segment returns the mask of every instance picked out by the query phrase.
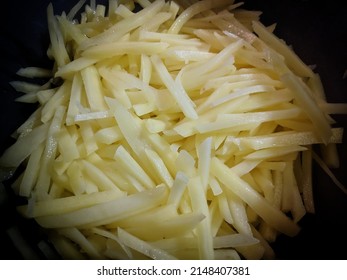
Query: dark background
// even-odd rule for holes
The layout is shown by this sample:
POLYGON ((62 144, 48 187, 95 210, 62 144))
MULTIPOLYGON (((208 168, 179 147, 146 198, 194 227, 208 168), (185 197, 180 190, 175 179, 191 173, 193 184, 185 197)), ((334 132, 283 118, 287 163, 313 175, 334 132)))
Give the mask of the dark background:
MULTIPOLYGON (((277 23, 275 33, 293 47, 295 51, 303 60, 307 64, 317 65, 316 72, 320 74, 326 93, 329 102, 347 102, 347 78, 342 79, 347 67, 347 8, 346 1, 282 0, 245 0, 244 8, 263 11, 261 21, 266 25, 277 23)), ((46 57, 48 42, 46 15, 46 10, 49 0, 21 1, 10 1, 4 0, 2 4, 0 41, 0 155, 13 141, 10 136, 20 124, 24 122, 37 106, 13 102, 15 98, 19 96, 8 83, 13 80, 18 79, 15 74, 19 68, 29 66, 49 67, 51 63, 46 57)), ((273 246, 279 259, 347 259, 347 198, 318 167, 314 164, 314 191, 316 207, 316 215, 308 215, 301 221, 302 231, 296 238, 289 238, 281 235, 273 246)), ((19 201, 12 194, 7 185, 8 194, 0 192, 0 259, 21 259, 22 257, 15 249, 11 241, 4 232, 8 228, 14 226, 21 232, 29 244, 33 244, 34 251, 43 234, 32 221, 23 220, 16 214, 14 205, 19 201)), ((347 170, 347 141, 345 132, 344 144, 337 145, 341 159, 341 167, 333 172, 347 186, 346 174, 347 170)), ((52 0, 56 15, 68 10, 78 1, 58 0, 52 0)), ((347 115, 334 116, 338 126, 347 127, 347 115)), ((36 257, 42 257, 38 252, 36 257)))

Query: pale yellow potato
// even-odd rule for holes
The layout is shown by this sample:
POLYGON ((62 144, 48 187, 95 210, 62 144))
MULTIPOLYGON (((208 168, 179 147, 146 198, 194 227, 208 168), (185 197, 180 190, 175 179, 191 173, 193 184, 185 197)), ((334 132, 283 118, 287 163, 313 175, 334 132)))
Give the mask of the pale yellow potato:
POLYGON ((312 159, 316 159, 344 192, 344 187, 312 150, 313 144, 324 145, 326 164, 338 167, 336 145, 343 140, 343 129, 330 127, 334 119, 328 114, 344 112, 346 104, 328 104, 320 79, 287 45, 272 32, 274 26, 266 27, 259 22, 259 13, 237 9, 242 4, 227 0, 212 0, 194 1, 190 7, 180 7, 175 1, 153 0, 135 1, 143 8, 137 11, 133 0, 119 1, 110 0, 108 7, 101 5, 86 5, 79 19, 75 17, 85 1, 80 1, 67 13, 55 16, 52 5, 48 7, 48 28, 51 41, 47 53, 55 62, 53 69, 27 68, 18 71, 20 76, 62 78, 63 84, 49 89, 50 82, 41 86, 21 81, 12 82, 14 88, 25 93, 18 101, 39 103, 39 107, 16 132, 17 141, 0 157, 0 166, 10 173, 21 165, 25 167, 12 188, 20 195, 28 198, 28 203, 17 208, 27 218, 35 218, 38 224, 50 232, 51 240, 59 253, 65 258, 114 259, 266 259, 275 257, 271 244, 279 234, 294 236, 301 230, 298 223, 307 212, 314 213, 312 177, 312 159))

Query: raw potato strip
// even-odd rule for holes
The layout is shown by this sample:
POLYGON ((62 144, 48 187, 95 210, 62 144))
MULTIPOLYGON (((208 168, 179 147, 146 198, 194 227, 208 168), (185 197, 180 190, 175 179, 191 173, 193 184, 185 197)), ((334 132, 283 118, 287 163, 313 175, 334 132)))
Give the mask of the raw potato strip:
POLYGON ((16 129, 15 133, 12 134, 12 138, 13 137, 17 139, 26 135, 29 133, 36 127, 40 124, 40 116, 42 109, 42 107, 39 107, 38 109, 34 111, 22 125, 16 129))
POLYGON ((119 146, 114 156, 117 161, 133 176, 147 188, 154 188, 155 186, 154 182, 153 181, 142 168, 136 161, 126 150, 123 146, 119 146))
POLYGON ((254 123, 258 124, 259 123, 284 119, 289 119, 297 117, 300 113, 301 110, 297 108, 292 109, 260 112, 251 113, 233 114, 220 114, 219 118, 215 122, 211 122, 207 124, 202 123, 197 125, 196 128, 200 133, 206 133, 220 130, 227 129, 240 126, 245 126, 254 123))
POLYGON ((61 129, 61 132, 59 132, 58 149, 63 159, 64 160, 62 161, 67 163, 79 158, 80 155, 76 144, 74 140, 69 133, 67 129, 63 126, 61 129))
POLYGON ((58 67, 60 67, 66 64, 71 61, 70 60, 67 51, 65 47, 65 43, 60 29, 56 18, 54 15, 53 9, 53 5, 49 3, 47 10, 47 14, 48 28, 50 37, 52 53, 55 61, 56 61, 58 67))
POLYGON ((288 191, 290 198, 287 200, 292 202, 290 204, 291 209, 290 210, 292 214, 293 218, 293 220, 297 223, 306 213, 305 207, 304 207, 302 199, 301 199, 298 187, 294 173, 293 162, 291 161, 286 163, 286 167, 283 174, 284 176, 283 181, 284 179, 284 189, 288 188, 288 191))
MULTIPOLYGON (((118 192, 113 190, 109 190, 111 191, 98 192, 90 194, 85 194, 78 196, 73 196, 38 202, 34 204, 32 213, 30 213, 33 217, 46 216, 51 215, 55 215, 65 213, 79 209, 111 201, 125 194, 121 194, 118 192)), ((20 206, 18 210, 25 215, 29 214, 27 213, 28 207, 26 206, 20 206)))
MULTIPOLYGON (((240 150, 246 150, 250 148, 254 150, 258 150, 271 147, 280 146, 299 145, 303 146, 322 143, 319 138, 318 140, 313 132, 294 132, 279 132, 267 135, 250 137, 235 138, 234 143, 238 146, 240 150)), ((343 130, 339 128, 333 128, 332 131, 333 136, 329 139, 329 143, 342 143, 343 130)))
POLYGON ((199 176, 201 179, 202 187, 206 190, 207 190, 208 180, 209 182, 210 168, 211 153, 212 143, 212 138, 210 137, 206 139, 198 146, 198 170, 199 176))
POLYGON ((82 8, 86 1, 87 0, 79 0, 73 8, 68 12, 67 17, 69 20, 73 20, 78 11, 82 8))
POLYGON ((111 118, 112 117, 109 111, 99 111, 97 112, 93 112, 89 113, 79 114, 75 115, 74 120, 76 123, 81 122, 83 122, 93 120, 103 119, 107 118, 111 118))
POLYGON ((126 254, 129 259, 133 259, 133 255, 130 248, 129 248, 122 243, 116 234, 114 234, 106 230, 101 229, 97 228, 92 228, 91 231, 93 233, 103 236, 112 240, 113 240, 118 243, 126 254))
POLYGON ((66 107, 60 105, 56 110, 53 118, 50 124, 48 131, 44 150, 42 155, 41 164, 41 168, 39 172, 37 181, 35 187, 35 192, 37 196, 38 200, 44 200, 48 195, 49 190, 51 185, 51 177, 53 164, 56 156, 58 145, 57 139, 57 135, 62 125, 66 110, 66 107))
MULTIPOLYGON (((244 43, 242 40, 239 40, 233 43, 232 43, 222 50, 217 54, 210 59, 202 62, 196 65, 196 64, 189 65, 181 70, 184 71, 183 80, 184 87, 190 89, 196 87, 201 78, 207 78, 205 75, 213 73, 213 71, 217 71, 221 69, 218 68, 225 68, 227 72, 231 72, 227 66, 228 65, 231 69, 234 62, 234 53, 238 51, 239 49, 243 47, 244 43)), ((203 80, 205 83, 205 79, 203 80)), ((218 72, 215 73, 219 74, 218 72)))
POLYGON ((148 243, 141 240, 130 234, 124 230, 120 228, 118 228, 118 236, 121 242, 125 245, 135 250, 140 252, 149 257, 152 259, 167 260, 174 260, 177 259, 173 256, 164 251, 153 246, 148 243))
POLYGON ((217 117, 217 121, 237 122, 236 123, 237 125, 241 124, 252 123, 259 122, 257 123, 264 122, 275 121, 283 119, 289 119, 293 118, 298 117, 301 112, 301 109, 297 107, 293 107, 293 108, 288 109, 268 111, 264 110, 263 112, 245 113, 241 113, 221 114, 217 117), (244 120, 242 122, 242 119, 246 119, 244 120))
MULTIPOLYGON (((135 235, 145 240, 150 241, 163 239, 170 238, 174 236, 186 234, 191 234, 206 217, 201 213, 185 213, 178 215, 169 216, 163 219, 164 210, 162 213, 158 213, 159 218, 154 220, 150 219, 146 224, 140 223, 132 227, 128 227, 127 229, 130 233, 135 235)), ((122 224, 117 227, 122 227, 122 224)), ((157 208, 158 211, 160 208, 157 208)))
POLYGON ((319 76, 300 60, 286 44, 272 33, 274 26, 267 28, 258 22, 259 13, 237 9, 243 4, 225 0, 188 1, 184 8, 173 1, 156 0, 120 1, 110 0, 108 7, 92 1, 84 7, 80 19, 73 18, 86 1, 81 0, 67 13, 55 17, 51 4, 47 10, 51 44, 46 54, 55 61, 52 70, 43 70, 37 67, 20 69, 17 74, 27 77, 51 77, 43 86, 21 81, 12 83, 16 90, 26 92, 17 100, 25 102, 39 102, 39 108, 13 135, 18 141, 0 157, 1 178, 9 178, 22 163, 25 168, 12 185, 13 191, 28 198, 28 203, 17 208, 26 217, 35 219, 42 227, 50 229, 51 239, 59 254, 66 258, 155 259, 245 259, 276 258, 270 244, 281 232, 293 237, 300 230, 298 223, 306 212, 314 212, 312 177, 312 157, 318 162, 343 192, 347 191, 325 164, 338 166, 336 145, 343 141, 343 128, 330 128, 334 121, 328 114, 344 112, 345 104, 328 104, 319 76), (325 145, 326 164, 312 151, 312 144, 325 145), (136 3, 144 8, 137 12, 136 3))
POLYGON ((77 73, 83 69, 92 65, 98 61, 97 59, 93 58, 84 57, 80 57, 67 64, 63 66, 58 68, 58 70, 55 74, 55 77, 60 77, 68 79, 74 74, 77 73))
POLYGON ((19 191, 19 195, 26 197, 30 197, 31 192, 34 187, 39 173, 41 157, 44 149, 44 145, 41 143, 31 154, 26 167, 23 178, 21 182, 19 191))
MULTIPOLYGON (((214 249, 228 248, 233 247, 231 248, 236 248, 242 246, 248 246, 253 245, 259 243, 257 239, 246 235, 240 234, 229 234, 231 235, 218 236, 213 238, 213 245, 214 249)), ((154 242, 151 242, 151 244, 164 250, 175 251, 176 247, 181 247, 185 249, 196 248, 197 246, 197 242, 196 238, 188 237, 180 237, 182 238, 177 238, 165 239, 154 242)), ((217 250, 214 252, 217 253, 217 250)))
POLYGON ((176 83, 173 79, 159 56, 153 55, 151 59, 153 65, 165 86, 167 87, 187 118, 197 119, 198 117, 193 105, 194 104, 190 99, 183 87, 176 83))
MULTIPOLYGON (((149 149, 147 149, 147 155, 146 152, 146 148, 150 146, 146 140, 142 137, 143 125, 142 121, 138 119, 129 112, 120 102, 115 99, 107 98, 106 101, 113 112, 114 116, 123 135, 125 139, 138 159, 145 171, 150 170, 149 175, 154 178, 156 178, 156 174, 160 168, 161 164, 153 159, 151 162, 151 166, 156 166, 159 168, 155 170, 148 168, 147 162, 148 156, 147 156, 149 149), (158 163, 159 165, 155 164, 158 163)), ((165 176, 169 181, 171 187, 172 180, 171 175, 166 173, 167 176, 165 176)), ((150 153, 155 154, 154 150, 149 152, 150 153)), ((165 167, 163 170, 167 169, 165 167)))
POLYGON ((105 176, 104 172, 94 165, 88 161, 84 160, 82 160, 82 164, 86 173, 91 177, 94 182, 98 187, 101 191, 107 191, 112 190, 116 192, 120 195, 122 194, 122 191, 106 176, 105 176))
POLYGON ((9 148, 3 154, 0 159, 0 165, 4 167, 13 167, 17 168, 23 161, 39 147, 41 143, 43 143, 46 139, 49 126, 48 124, 42 124, 34 129, 26 135, 20 138, 9 148))
POLYGON ((104 96, 102 87, 97 69, 93 66, 89 66, 81 71, 81 74, 85 89, 89 105, 92 111, 103 111, 107 110, 107 108, 104 100, 103 97, 104 96))
POLYGON ((232 38, 238 37, 241 38, 250 43, 252 43, 256 40, 256 36, 252 33, 246 28, 237 20, 235 18, 232 14, 226 14, 226 16, 222 15, 222 17, 220 18, 216 18, 213 22, 213 24, 217 26, 224 33, 232 38))
POLYGON ((152 4, 132 16, 126 18, 113 25, 112 27, 103 32, 98 35, 86 40, 86 41, 81 43, 80 49, 84 50, 92 46, 99 45, 106 43, 113 42, 118 40, 126 34, 131 31, 142 25, 147 21, 152 18, 161 10, 165 3, 164 0, 160 0, 152 2, 152 4))
POLYGON ((325 116, 312 98, 306 87, 304 87, 298 77, 291 73, 287 73, 282 75, 281 79, 285 85, 287 85, 289 89, 294 93, 294 97, 297 101, 305 110, 305 111, 311 120, 316 130, 317 135, 319 135, 324 143, 327 144, 331 135, 331 128, 325 116))
POLYGON ((168 205, 172 204, 173 205, 177 208, 179 205, 185 190, 187 190, 186 189, 189 179, 183 172, 179 171, 178 171, 174 180, 167 203, 168 205))
POLYGON ((109 145, 114 143, 122 139, 123 138, 119 128, 115 126, 116 127, 109 127, 98 130, 95 135, 96 139, 97 142, 109 145))
POLYGON ((127 55, 151 55, 163 52, 169 45, 165 43, 138 42, 133 42, 118 42, 100 45, 98 46, 92 47, 82 53, 82 56, 102 60, 100 59, 110 58, 114 56, 127 55))
MULTIPOLYGON (((177 217, 178 214, 174 205, 165 205, 143 212, 131 218, 133 219, 123 219, 112 224, 107 225, 107 228, 115 228, 120 227, 134 230, 146 227, 146 225, 150 225, 148 228, 153 231, 154 227, 162 226, 167 221, 171 222, 173 218, 177 217)), ((152 234, 156 235, 160 235, 163 233, 161 232, 152 233, 152 234)), ((139 230, 137 235, 141 236, 144 234, 139 230)), ((150 232, 147 239, 153 239, 150 232)))
POLYGON ((250 236, 242 234, 230 234, 232 235, 219 236, 215 237, 214 240, 214 248, 228 248, 232 247, 234 248, 253 245, 259 243, 259 240, 250 236))
MULTIPOLYGON (((203 0, 205 1, 200 1, 192 5, 186 9, 185 9, 183 13, 178 16, 175 21, 171 26, 168 32, 173 34, 178 33, 185 23, 191 18, 198 14, 211 8, 212 8, 212 1, 210 0, 203 0)), ((215 1, 213 2, 217 2, 219 1, 215 1)))
POLYGON ((94 246, 88 240, 78 229, 74 228, 66 228, 58 231, 61 235, 66 237, 68 238, 80 246, 81 249, 83 250, 94 259, 103 259, 103 258, 94 246))
POLYGON ((47 78, 52 76, 52 72, 51 70, 37 67, 27 67, 25 68, 20 68, 17 72, 16 74, 23 77, 30 78, 47 78))
POLYGON ((86 155, 89 155, 98 150, 98 146, 96 142, 96 140, 94 136, 94 130, 91 123, 87 122, 83 122, 79 124, 81 137, 83 140, 85 151, 86 155))
POLYGON ((142 212, 156 207, 162 203, 167 197, 167 189, 164 187, 159 187, 151 190, 124 197, 117 198, 114 200, 100 204, 62 214, 39 217, 36 219, 41 226, 48 228, 55 228, 74 227, 81 228, 93 226, 106 225, 142 212))
POLYGON ((243 200, 261 217, 270 225, 276 229, 290 236, 294 236, 298 233, 299 229, 298 225, 293 222, 283 213, 276 209, 271 205, 265 201, 265 199, 252 189, 252 187, 243 180, 236 175, 225 165, 218 159, 214 156, 211 163, 211 172, 233 192, 243 200))
POLYGON ((71 191, 75 196, 79 196, 83 194, 88 194, 95 193, 99 191, 99 187, 95 184, 95 181, 91 181, 91 179, 87 176, 86 172, 82 172, 87 169, 85 169, 81 162, 72 162, 66 171, 70 185, 71 191))
POLYGON ((313 71, 292 51, 289 47, 272 33, 267 30, 265 26, 258 21, 253 21, 253 28, 255 32, 260 38, 262 40, 268 44, 273 48, 280 54, 285 58, 287 64, 291 67, 294 72, 302 77, 313 77, 314 75, 313 71))
POLYGON ((211 218, 209 213, 205 191, 200 178, 196 177, 197 178, 192 178, 188 184, 188 188, 191 202, 193 211, 198 213, 202 213, 205 217, 201 223, 199 223, 196 229, 199 253, 199 257, 202 259, 214 259, 213 240, 211 225, 211 218))
POLYGON ((114 116, 123 135, 134 152, 139 157, 144 155, 144 150, 146 143, 142 140, 141 135, 141 126, 139 122, 137 122, 134 116, 116 99, 106 98, 106 101, 108 105, 113 112, 114 116))
POLYGON ((226 103, 218 107, 216 107, 204 113, 205 114, 200 114, 198 119, 196 120, 189 120, 185 119, 180 122, 176 123, 175 127, 172 129, 176 132, 183 137, 188 137, 193 135, 197 133, 197 126, 202 123, 206 123, 207 127, 211 121, 217 117, 219 113, 227 112, 231 112, 233 111, 248 100, 248 96, 244 96, 244 97, 239 98, 226 103))
POLYGON ((157 101, 155 95, 159 95, 156 89, 150 86, 146 83, 140 79, 139 79, 135 76, 128 73, 124 71, 109 71, 108 73, 106 69, 101 69, 100 71, 102 76, 106 78, 106 79, 110 79, 112 77, 113 80, 117 80, 117 82, 121 83, 122 81, 124 89, 129 90, 133 89, 137 89, 141 91, 141 95, 144 95, 145 99, 150 103, 155 105, 157 101))
POLYGON ((56 89, 45 89, 47 90, 42 90, 38 91, 36 95, 37 97, 38 102, 42 105, 43 105, 49 101, 53 96, 56 92, 56 89))
POLYGON ((169 171, 165 165, 165 164, 158 154, 154 151, 150 149, 145 148, 145 155, 147 156, 148 164, 150 165, 152 170, 156 173, 157 178, 159 179, 158 183, 161 182, 165 183, 167 186, 171 188, 173 184, 173 179, 169 171))
POLYGON ((237 231, 238 232, 245 235, 252 236, 251 229, 248 220, 245 203, 239 198, 232 193, 233 192, 226 191, 227 198, 229 206, 230 211, 233 219, 233 223, 232 224, 237 231))
POLYGON ((303 151, 307 150, 307 148, 299 146, 293 145, 294 146, 275 147, 264 149, 260 149, 262 150, 255 151, 249 154, 244 157, 246 160, 261 160, 278 158, 282 156, 290 154, 294 154, 296 157, 296 152, 303 151))
POLYGON ((41 117, 41 121, 44 123, 51 121, 55 113, 57 108, 60 106, 66 106, 67 101, 70 96, 71 87, 71 83, 67 81, 66 80, 63 84, 52 97, 42 108, 41 117))
POLYGON ((15 101, 25 103, 36 103, 38 100, 38 92, 41 90, 43 90, 47 88, 45 86, 36 88, 36 85, 31 85, 27 83, 23 82, 20 82, 16 84, 16 82, 11 82, 12 86, 16 89, 16 91, 25 93, 25 94, 15 99, 15 101), (20 83, 25 83, 22 85, 18 84, 20 83), (20 90, 18 89, 21 88, 20 90))
POLYGON ((256 85, 255 86, 245 87, 241 89, 235 91, 223 97, 218 99, 211 103, 212 106, 216 106, 220 104, 228 101, 235 98, 246 95, 256 93, 265 92, 269 92, 274 91, 274 88, 270 86, 256 85))

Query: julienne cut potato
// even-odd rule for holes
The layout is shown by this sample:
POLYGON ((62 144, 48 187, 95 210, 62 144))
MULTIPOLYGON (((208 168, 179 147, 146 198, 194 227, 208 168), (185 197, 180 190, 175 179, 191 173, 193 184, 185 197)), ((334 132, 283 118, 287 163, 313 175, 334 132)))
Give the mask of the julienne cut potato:
POLYGON ((272 34, 273 26, 265 27, 259 20, 259 12, 242 10, 242 4, 227 0, 201 0, 182 7, 174 1, 154 0, 121 1, 110 0, 108 6, 79 1, 71 11, 56 16, 51 4, 47 9, 50 44, 47 54, 54 62, 53 70, 34 67, 20 69, 17 75, 28 78, 48 78, 48 83, 41 85, 20 81, 12 82, 13 88, 24 93, 17 101, 39 104, 38 108, 16 132, 17 141, 1 156, 2 178, 9 177, 20 165, 25 167, 13 184, 16 194, 28 198, 28 203, 17 208, 21 214, 36 221, 47 233, 58 253, 65 259, 263 259, 276 258, 270 244, 281 234, 296 236, 300 230, 298 223, 307 212, 314 213, 312 182, 312 158, 316 159, 341 189, 346 190, 327 168, 338 164, 335 144, 342 141, 343 128, 332 128, 331 114, 346 112, 346 104, 328 104, 319 77, 309 66, 305 65, 286 43, 272 34), (325 150, 323 161, 312 148, 317 143, 325 150))

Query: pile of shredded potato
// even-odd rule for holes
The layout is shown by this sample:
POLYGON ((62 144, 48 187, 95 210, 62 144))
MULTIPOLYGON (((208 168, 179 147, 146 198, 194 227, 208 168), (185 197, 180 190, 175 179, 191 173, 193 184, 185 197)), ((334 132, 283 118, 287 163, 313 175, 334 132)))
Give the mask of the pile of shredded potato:
POLYGON ((242 10, 239 3, 228 0, 201 0, 184 9, 174 1, 154 0, 110 1, 108 7, 79 1, 69 13, 56 16, 51 5, 47 9, 50 44, 47 54, 55 62, 52 70, 31 67, 20 69, 18 76, 51 78, 47 84, 39 85, 18 81, 12 83, 16 90, 25 93, 17 101, 38 103, 39 107, 17 131, 17 140, 0 158, 1 168, 12 171, 22 164, 25 168, 12 187, 19 195, 28 198, 28 203, 17 208, 27 218, 34 218, 41 227, 46 228, 51 241, 61 256, 68 259, 266 259, 275 257, 271 245, 279 234, 294 236, 299 232, 298 222, 308 212, 314 212, 311 166, 313 157, 319 159, 312 149, 312 144, 322 144, 327 152, 327 166, 337 164, 336 144, 342 141, 343 129, 330 127, 333 121, 329 115, 346 111, 346 104, 330 104, 326 102, 319 77, 281 40, 272 33, 274 26, 266 27, 259 22, 260 12, 242 10), (80 18, 76 20, 76 14, 83 7, 80 18), (54 86, 59 79, 62 85, 54 86))

